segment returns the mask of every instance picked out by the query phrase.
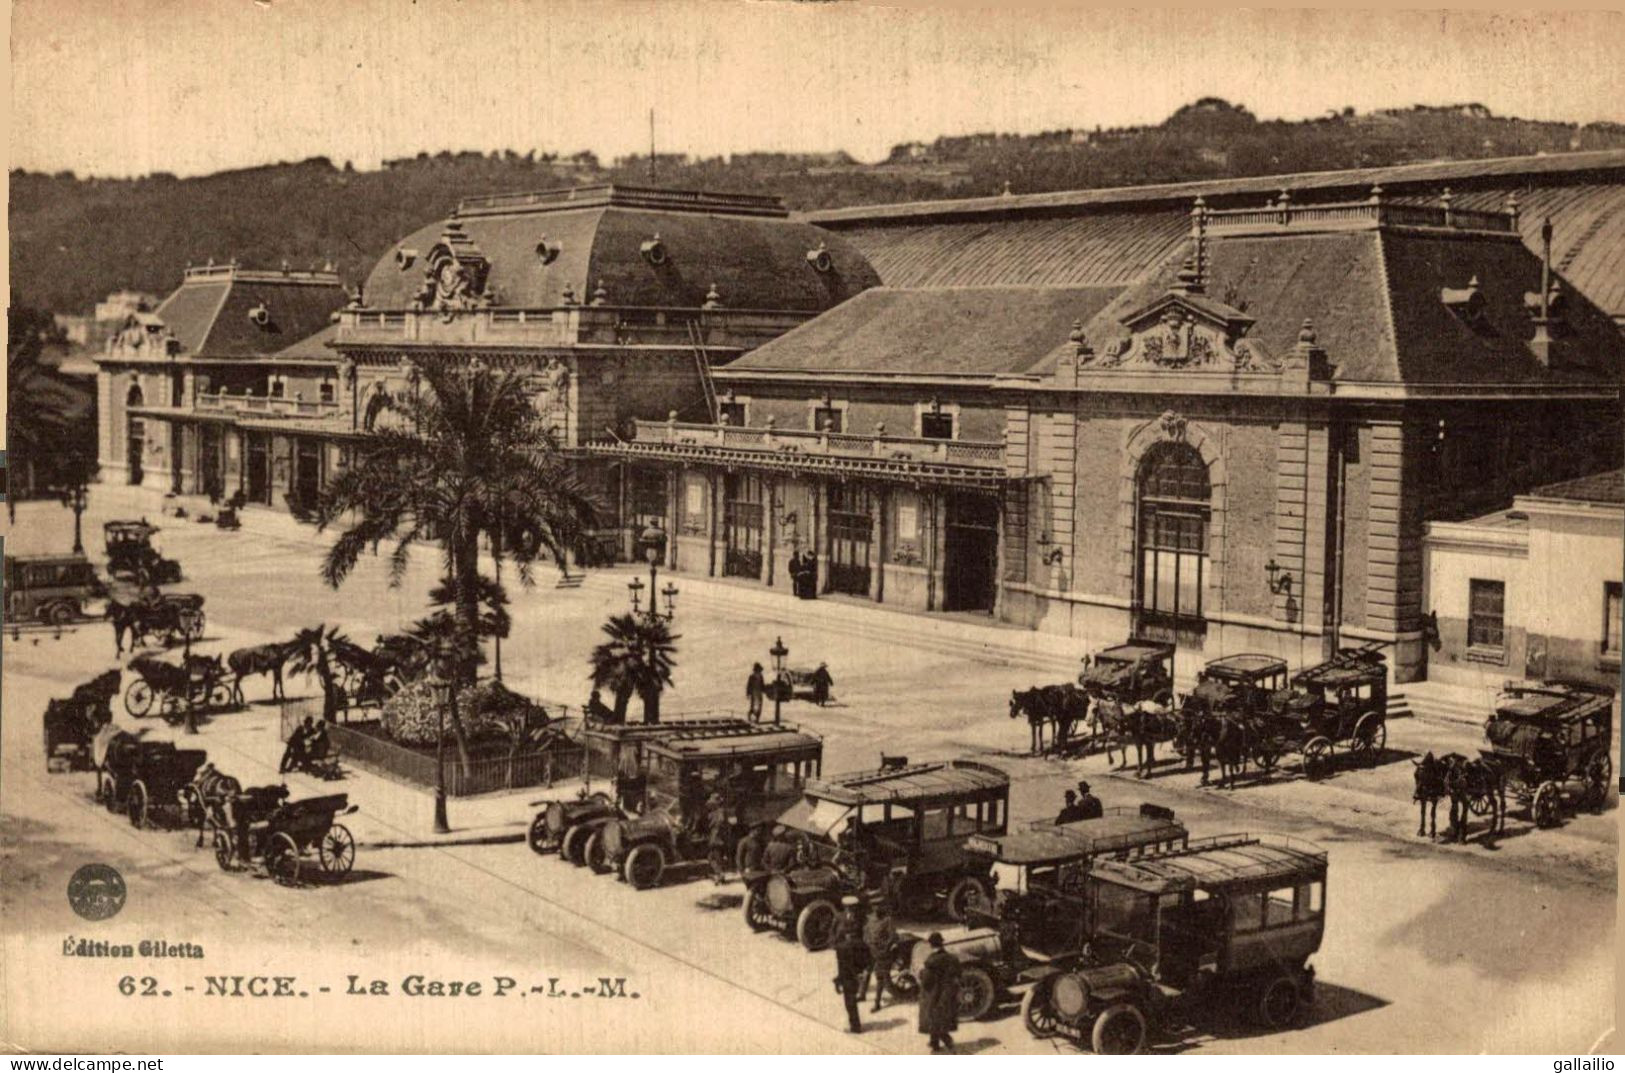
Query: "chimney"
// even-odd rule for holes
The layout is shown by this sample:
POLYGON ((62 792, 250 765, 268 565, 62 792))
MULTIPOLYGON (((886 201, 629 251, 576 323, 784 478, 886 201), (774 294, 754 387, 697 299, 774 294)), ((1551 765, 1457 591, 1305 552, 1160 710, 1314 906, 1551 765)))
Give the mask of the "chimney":
POLYGON ((1537 361, 1547 369, 1551 369, 1557 346, 1556 336, 1562 328, 1560 293, 1552 277, 1551 261, 1552 223, 1549 217, 1544 220, 1541 230, 1542 250, 1541 281, 1539 294, 1525 294, 1525 305, 1532 315, 1534 334, 1528 345, 1537 361))

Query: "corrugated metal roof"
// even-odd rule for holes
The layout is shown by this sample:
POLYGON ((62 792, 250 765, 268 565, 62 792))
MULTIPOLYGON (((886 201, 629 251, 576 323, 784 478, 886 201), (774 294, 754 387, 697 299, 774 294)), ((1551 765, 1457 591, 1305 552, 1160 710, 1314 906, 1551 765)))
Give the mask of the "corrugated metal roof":
POLYGON ((1044 824, 1002 835, 976 835, 967 841, 966 849, 984 853, 1001 862, 1020 865, 1040 864, 1080 859, 1094 855, 1183 839, 1187 833, 1185 826, 1176 820, 1144 816, 1135 810, 1120 809, 1096 819, 1064 824, 1044 824))
POLYGON ((1093 875, 1150 888, 1218 888, 1230 883, 1281 880, 1303 881, 1325 871, 1328 854, 1318 846, 1292 839, 1269 841, 1238 835, 1193 841, 1188 849, 1137 859, 1131 862, 1099 861, 1091 869, 1093 875))
POLYGON ((821 752, 822 740, 817 736, 790 728, 763 728, 721 733, 687 732, 657 739, 648 746, 649 752, 686 760, 778 754, 814 753, 821 752))
POLYGON ((808 781, 806 795, 850 805, 869 803, 904 802, 1009 789, 1009 776, 998 768, 968 760, 954 760, 934 763, 916 764, 890 770, 855 772, 808 781))

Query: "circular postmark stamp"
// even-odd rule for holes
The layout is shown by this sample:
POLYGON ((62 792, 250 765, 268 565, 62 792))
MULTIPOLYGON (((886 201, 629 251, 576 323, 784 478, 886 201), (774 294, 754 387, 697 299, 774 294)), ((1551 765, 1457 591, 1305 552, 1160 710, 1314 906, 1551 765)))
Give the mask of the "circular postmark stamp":
POLYGON ((126 887, 122 875, 112 866, 100 863, 91 863, 78 868, 69 881, 67 892, 68 901, 75 912, 84 919, 98 921, 111 918, 123 908, 126 900, 126 887))

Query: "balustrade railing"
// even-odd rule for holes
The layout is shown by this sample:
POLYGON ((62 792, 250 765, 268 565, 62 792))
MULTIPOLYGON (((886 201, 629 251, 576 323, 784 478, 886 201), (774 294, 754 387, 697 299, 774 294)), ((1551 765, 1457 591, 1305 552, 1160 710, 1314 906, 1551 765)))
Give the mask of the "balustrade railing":
POLYGON ((762 426, 748 427, 679 422, 639 421, 635 423, 637 443, 726 447, 739 449, 951 463, 959 465, 1002 467, 1004 463, 1004 445, 996 441, 972 441, 824 432, 799 429, 781 429, 762 426))

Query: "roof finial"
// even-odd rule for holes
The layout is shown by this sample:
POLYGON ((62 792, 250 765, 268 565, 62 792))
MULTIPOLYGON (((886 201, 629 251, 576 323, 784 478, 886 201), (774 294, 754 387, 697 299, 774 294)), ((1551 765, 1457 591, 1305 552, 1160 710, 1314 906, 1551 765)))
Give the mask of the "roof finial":
POLYGON ((1004 180, 1001 196, 1007 197, 1012 196, 1012 189, 1010 180, 1004 180))
POLYGON ((709 287, 702 308, 707 309, 714 309, 721 308, 722 304, 720 294, 714 281, 709 287))
POLYGON ((608 293, 604 282, 601 278, 599 282, 592 294, 591 305, 596 306, 602 306, 608 303, 608 293))
POLYGON ((1379 184, 1372 184, 1369 200, 1372 205, 1379 205, 1382 203, 1383 196, 1385 192, 1383 187, 1379 184))
POLYGON ((1520 212, 1520 202, 1516 192, 1514 190, 1508 197, 1506 202, 1505 211, 1510 218, 1513 230, 1517 231, 1520 212))
POLYGON ((1311 318, 1305 318, 1298 334, 1298 342, 1305 346, 1313 347, 1317 341, 1317 334, 1311 318))

